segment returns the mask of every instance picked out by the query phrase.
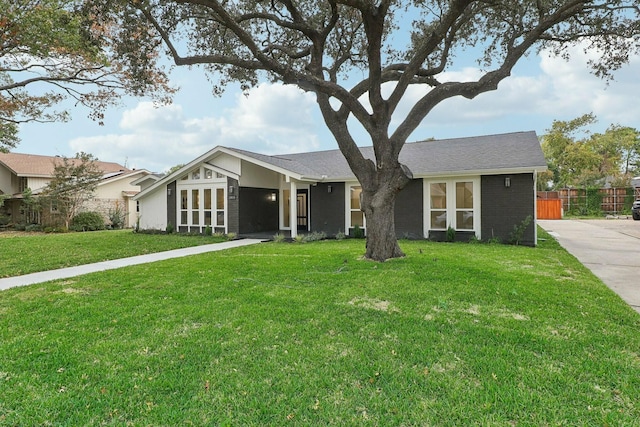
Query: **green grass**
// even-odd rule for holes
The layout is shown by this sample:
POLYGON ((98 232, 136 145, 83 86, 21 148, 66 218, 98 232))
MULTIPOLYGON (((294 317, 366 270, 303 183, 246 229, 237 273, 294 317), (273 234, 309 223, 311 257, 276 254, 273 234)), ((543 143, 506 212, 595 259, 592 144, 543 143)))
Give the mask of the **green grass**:
POLYGON ((547 241, 537 248, 481 244, 400 242, 408 257, 380 264, 361 260, 364 241, 329 241, 301 244, 264 244, 93 274, 73 279, 0 292, 0 425, 113 426, 240 425, 369 425, 494 426, 595 425, 632 426, 640 422, 640 317, 547 235, 547 241))
POLYGON ((8 277, 102 261, 212 243, 220 242, 225 239, 214 236, 198 236, 178 234, 154 234, 134 233, 130 230, 119 230, 115 231, 99 231, 83 233, 66 233, 62 234, 28 233, 24 234, 0 233, 0 277, 8 277))

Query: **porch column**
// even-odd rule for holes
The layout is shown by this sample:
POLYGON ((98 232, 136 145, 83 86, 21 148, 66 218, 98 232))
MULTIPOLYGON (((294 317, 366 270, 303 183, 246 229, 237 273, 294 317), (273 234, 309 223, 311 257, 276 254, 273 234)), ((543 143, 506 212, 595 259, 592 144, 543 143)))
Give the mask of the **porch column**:
POLYGON ((291 238, 295 238, 297 235, 297 185, 292 178, 290 181, 290 207, 289 205, 290 213, 290 220, 291 238))

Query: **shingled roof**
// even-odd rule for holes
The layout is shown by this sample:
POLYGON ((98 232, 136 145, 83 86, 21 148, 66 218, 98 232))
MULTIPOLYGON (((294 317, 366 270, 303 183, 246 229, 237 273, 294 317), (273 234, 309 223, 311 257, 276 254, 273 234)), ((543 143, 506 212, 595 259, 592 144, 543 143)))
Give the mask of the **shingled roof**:
MULTIPOLYGON (((529 131, 494 135, 424 141, 405 144, 399 156, 400 163, 407 165, 415 177, 423 177, 450 174, 464 174, 506 171, 514 171, 522 169, 535 170, 545 170, 547 165, 535 132, 529 131)), ((355 179, 345 158, 339 150, 334 150, 270 156, 233 148, 225 147, 229 150, 250 158, 293 172, 309 179, 340 180, 355 179)), ((373 147, 361 147, 361 151, 366 158, 374 159, 373 147)))
MULTIPOLYGON (((532 131, 494 135, 425 141, 405 144, 399 156, 400 162, 408 166, 415 178, 435 176, 471 175, 510 173, 520 173, 546 170, 547 166, 536 134, 532 131)), ((217 154, 224 153, 235 155, 239 158, 296 178, 308 181, 353 181, 355 177, 342 153, 338 149, 334 150, 278 155, 267 155, 229 147, 217 146, 173 173, 165 176, 142 191, 136 198, 152 192, 201 162, 205 162, 217 154)), ((374 159, 373 147, 361 147, 361 151, 366 158, 374 159)))
MULTIPOLYGON (((15 153, 0 153, 0 162, 15 174, 20 177, 52 177, 56 161, 61 161, 61 157, 15 153)), ((117 163, 97 161, 96 164, 101 171, 106 174, 120 172, 128 172, 129 169, 117 163)), ((76 159, 68 159, 72 161, 76 161, 76 159)))

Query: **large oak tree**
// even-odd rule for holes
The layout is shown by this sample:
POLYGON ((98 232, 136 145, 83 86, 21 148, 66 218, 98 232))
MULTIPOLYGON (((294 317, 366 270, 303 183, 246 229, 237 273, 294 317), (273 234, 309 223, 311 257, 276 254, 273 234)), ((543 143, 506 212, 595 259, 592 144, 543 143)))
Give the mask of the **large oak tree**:
POLYGON ((102 26, 111 26, 123 52, 131 53, 126 57, 133 78, 148 65, 147 59, 163 48, 178 66, 204 65, 214 76, 215 91, 235 80, 248 88, 264 78, 298 86, 315 94, 323 118, 363 189, 362 207, 367 219, 367 257, 376 261, 402 256, 395 234, 394 209, 396 196, 412 177, 411 171, 399 162, 399 153, 410 135, 435 106, 449 98, 462 96, 468 98, 496 89, 522 57, 544 48, 558 55, 567 55, 569 45, 579 44, 598 51, 601 57, 590 64, 596 74, 605 77, 628 61, 629 55, 638 50, 638 2, 629 0, 578 1, 574 0, 414 0, 408 1, 374 0, 86 0, 88 8, 102 26), (475 81, 448 81, 444 76, 464 49, 467 54, 475 54, 484 72, 475 81), (400 117, 394 116, 399 104, 409 92, 420 95, 408 113, 400 117), (354 119, 369 135, 371 141, 355 141, 351 127, 354 119), (375 160, 364 159, 356 143, 370 143, 374 146, 375 160))
POLYGON ((100 121, 107 106, 117 102, 122 95, 149 93, 161 98, 172 91, 168 86, 165 74, 157 71, 156 57, 147 58, 148 67, 133 80, 129 75, 129 70, 120 63, 122 55, 115 46, 108 44, 110 27, 98 27, 81 8, 81 0, 0 0, 0 151, 15 147, 18 142, 19 123, 65 121, 69 119, 71 105, 63 105, 63 101, 71 100, 73 104, 87 107, 90 117, 100 121))

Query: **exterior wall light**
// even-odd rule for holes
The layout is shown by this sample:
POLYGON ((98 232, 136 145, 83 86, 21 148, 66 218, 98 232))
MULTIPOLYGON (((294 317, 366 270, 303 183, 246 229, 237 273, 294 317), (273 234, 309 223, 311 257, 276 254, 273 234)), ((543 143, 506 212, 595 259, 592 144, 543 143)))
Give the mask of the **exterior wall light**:
POLYGON ((272 192, 269 197, 269 200, 275 202, 277 197, 276 193, 274 192, 272 192))
POLYGON ((172 192, 172 189, 171 188, 167 188, 167 196, 171 196, 172 192))
POLYGON ((327 192, 330 193, 332 192, 332 185, 328 185, 327 188, 327 192))
POLYGON ((505 177, 504 185, 507 189, 508 188, 511 186, 511 178, 509 177, 505 177))

